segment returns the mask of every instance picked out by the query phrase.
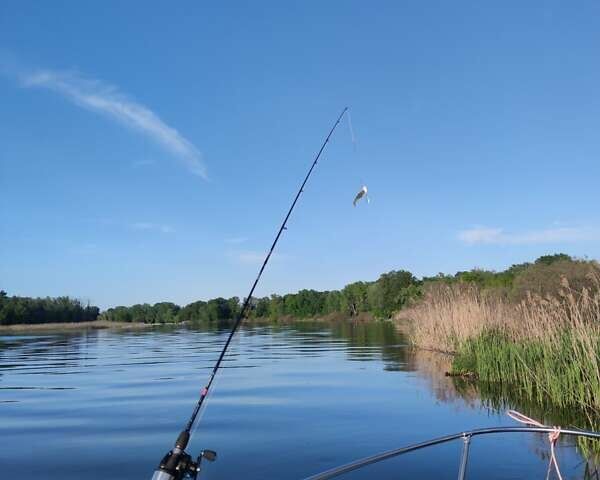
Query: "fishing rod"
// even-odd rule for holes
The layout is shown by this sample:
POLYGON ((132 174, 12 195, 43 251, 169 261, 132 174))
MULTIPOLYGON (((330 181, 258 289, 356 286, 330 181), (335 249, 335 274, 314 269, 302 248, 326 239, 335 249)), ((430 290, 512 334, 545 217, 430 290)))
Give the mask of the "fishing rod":
POLYGON ((203 450, 195 461, 185 450, 188 444, 193 426, 212 385, 214 379, 219 369, 231 342, 236 332, 247 312, 255 289, 284 230, 286 230, 286 225, 321 155, 344 114, 349 110, 346 106, 339 116, 322 144, 311 165, 280 227, 249 292, 244 301, 241 309, 236 318, 232 328, 209 377, 208 381, 201 391, 199 398, 185 427, 179 435, 172 450, 165 455, 153 475, 152 480, 170 480, 197 479, 202 459, 212 461, 216 460, 216 452, 209 450, 203 450))

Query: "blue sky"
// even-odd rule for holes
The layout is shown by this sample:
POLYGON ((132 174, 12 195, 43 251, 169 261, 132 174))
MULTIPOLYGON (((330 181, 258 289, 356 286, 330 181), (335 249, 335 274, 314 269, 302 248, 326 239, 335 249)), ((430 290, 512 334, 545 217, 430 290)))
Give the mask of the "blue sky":
POLYGON ((183 304, 198 299, 245 294, 279 222, 322 139, 343 107, 350 105, 356 140, 354 150, 347 123, 342 123, 309 185, 257 293, 283 293, 303 288, 334 289, 356 280, 372 280, 386 270, 405 268, 420 276, 479 267, 497 269, 555 251, 600 258, 599 168, 600 140, 599 2, 232 2, 218 5, 205 2, 29 2, 4 0, 0 6, 0 286, 11 294, 38 296, 72 295, 103 306, 167 300, 183 304), (364 182, 369 188, 372 203, 352 208, 352 198, 364 182))

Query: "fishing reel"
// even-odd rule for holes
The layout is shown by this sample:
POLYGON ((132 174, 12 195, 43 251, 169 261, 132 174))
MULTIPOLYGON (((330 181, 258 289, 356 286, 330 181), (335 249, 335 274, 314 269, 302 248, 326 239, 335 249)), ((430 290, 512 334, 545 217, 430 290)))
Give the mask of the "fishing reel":
POLYGON ((201 464, 203 458, 211 462, 216 461, 217 453, 211 450, 203 450, 195 461, 192 458, 189 454, 185 452, 185 448, 189 440, 189 433, 184 431, 180 435, 177 440, 174 448, 165 455, 153 475, 152 480, 196 480, 201 469, 201 464))
POLYGON ((190 455, 183 451, 179 452, 171 451, 167 453, 160 463, 159 467, 154 473, 152 480, 196 480, 201 469, 201 462, 203 458, 211 462, 216 460, 216 452, 209 450, 203 450, 195 462, 190 455))

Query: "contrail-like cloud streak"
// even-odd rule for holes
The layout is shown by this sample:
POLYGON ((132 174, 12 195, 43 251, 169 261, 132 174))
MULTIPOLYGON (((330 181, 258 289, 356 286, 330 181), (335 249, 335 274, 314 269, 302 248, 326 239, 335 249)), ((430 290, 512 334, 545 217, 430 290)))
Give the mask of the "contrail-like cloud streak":
POLYGON ((551 228, 521 232, 506 232, 501 228, 477 227, 465 230, 459 232, 458 237, 460 241, 468 245, 526 245, 570 243, 592 241, 600 240, 600 229, 592 227, 565 227, 551 228))
POLYGON ((182 160, 190 172, 203 178, 207 178, 206 169, 203 162, 201 152, 175 129, 164 122, 150 109, 134 101, 119 91, 116 87, 94 79, 86 78, 78 74, 70 72, 60 72, 48 70, 40 70, 32 73, 20 73, 19 76, 22 86, 29 88, 44 88, 60 94, 80 107, 105 115, 121 124, 145 134, 164 148, 182 160))

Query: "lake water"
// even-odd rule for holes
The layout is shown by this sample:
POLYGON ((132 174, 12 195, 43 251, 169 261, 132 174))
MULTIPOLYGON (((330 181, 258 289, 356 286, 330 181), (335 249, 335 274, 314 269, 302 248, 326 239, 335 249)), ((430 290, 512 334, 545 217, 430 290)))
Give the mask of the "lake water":
MULTIPOLYGON (((206 464, 200 479, 298 479, 364 456, 434 437, 478 427, 515 424, 504 415, 504 407, 515 406, 501 399, 481 401, 476 389, 443 376, 445 358, 435 354, 412 351, 390 323, 328 325, 303 323, 291 326, 245 326, 233 342, 188 450, 194 456, 204 447, 219 453, 216 463, 206 464)), ((215 328, 156 329, 130 332, 104 330, 73 333, 0 336, 0 477, 47 479, 150 479, 153 470, 185 424, 228 332, 215 328)), ((546 478, 548 446, 545 436, 516 434, 473 439, 467 478, 473 479, 546 478)), ((461 446, 461 441, 413 453, 340 477, 351 479, 456 479, 461 446)), ((564 479, 583 478, 586 467, 572 442, 564 439, 557 449, 564 479)))

